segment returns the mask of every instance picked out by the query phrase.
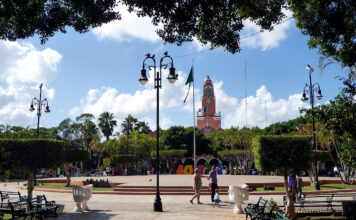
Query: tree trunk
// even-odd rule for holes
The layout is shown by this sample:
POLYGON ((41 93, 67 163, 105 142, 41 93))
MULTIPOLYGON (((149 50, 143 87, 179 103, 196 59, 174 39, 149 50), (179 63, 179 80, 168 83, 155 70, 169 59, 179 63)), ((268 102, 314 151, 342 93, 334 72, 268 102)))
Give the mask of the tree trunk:
POLYGON ((71 179, 71 173, 70 175, 71 172, 70 171, 66 171, 66 178, 67 182, 66 183, 66 187, 70 187, 71 179))
POLYGON ((289 192, 288 187, 289 187, 288 182, 288 176, 287 172, 284 172, 284 184, 287 197, 286 211, 288 218, 291 218, 296 217, 295 207, 294 206, 294 200, 292 196, 292 194, 293 188, 291 192, 289 192))
POLYGON ((101 168, 100 167, 101 159, 102 155, 100 151, 99 150, 99 155, 97 169, 101 168))
POLYGON ((65 174, 66 172, 66 177, 67 181, 66 183, 66 187, 70 187, 71 183, 72 168, 71 168, 70 164, 66 163, 65 162, 63 169, 64 167, 65 174))
POLYGON ((335 136, 333 134, 332 136, 332 140, 335 150, 337 154, 336 160, 335 162, 334 157, 332 157, 335 163, 336 164, 340 164, 341 168, 340 170, 338 166, 339 174, 339 176, 342 182, 342 183, 349 184, 352 182, 353 182, 350 178, 347 172, 346 174, 345 171, 347 168, 340 160, 338 156, 341 152, 340 148, 338 146, 338 142, 335 136), (342 172, 343 171, 345 172, 342 172))
POLYGON ((34 178, 34 172, 32 171, 31 170, 28 174, 28 178, 27 191, 27 195, 30 200, 32 197, 32 193, 34 188, 33 184, 34 178))
POLYGON ((307 169, 307 170, 309 177, 311 185, 314 185, 314 178, 315 176, 313 171, 315 170, 312 168, 311 168, 307 169))
POLYGON ((343 165, 343 170, 341 171, 339 171, 340 178, 342 179, 343 183, 347 184, 351 184, 352 181, 350 169, 348 167, 344 166, 343 165))
POLYGON ((353 182, 354 176, 356 175, 352 175, 351 169, 347 167, 342 163, 341 164, 341 169, 339 169, 339 175, 341 179, 342 182, 346 184, 352 184, 353 182))

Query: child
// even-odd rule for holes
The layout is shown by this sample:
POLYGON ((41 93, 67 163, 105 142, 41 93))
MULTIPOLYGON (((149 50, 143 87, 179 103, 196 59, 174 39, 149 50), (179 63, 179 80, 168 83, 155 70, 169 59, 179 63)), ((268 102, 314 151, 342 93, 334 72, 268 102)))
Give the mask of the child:
POLYGON ((214 196, 214 202, 213 206, 214 208, 216 204, 219 208, 220 207, 219 204, 220 200, 218 192, 218 190, 217 188, 214 196))

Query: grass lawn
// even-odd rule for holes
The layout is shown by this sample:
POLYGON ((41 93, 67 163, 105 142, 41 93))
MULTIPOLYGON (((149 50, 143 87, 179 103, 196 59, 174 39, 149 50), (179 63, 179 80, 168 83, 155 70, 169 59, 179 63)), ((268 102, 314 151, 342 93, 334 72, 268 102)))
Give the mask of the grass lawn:
POLYGON ((334 216, 319 216, 321 217, 317 216, 315 217, 311 217, 311 220, 322 220, 337 219, 346 219, 346 217, 342 216, 332 217, 334 216))
MULTIPOLYGON (((356 188, 356 185, 340 184, 323 184, 325 185, 320 185, 322 191, 323 190, 328 190, 341 189, 345 189, 356 188)), ((303 192, 308 191, 314 191, 314 186, 312 185, 308 186, 304 186, 303 188, 303 192)), ((275 187, 275 190, 273 191, 285 191, 285 188, 283 187, 275 187)), ((255 190, 261 192, 264 191, 263 187, 260 187, 255 190)), ((270 191, 271 190, 265 190, 268 191, 270 191)))
MULTIPOLYGON (((5 214, 3 218, 4 220, 8 220, 12 219, 11 216, 11 214, 5 214)), ((36 220, 39 218, 34 218, 32 219, 36 220)), ((24 218, 20 218, 21 220, 24 218)))
POLYGON ((8 220, 6 219, 11 219, 11 215, 9 214, 4 214, 3 219, 6 220, 4 219, 8 220))
MULTIPOLYGON (((52 189, 59 189, 72 190, 72 187, 68 187, 64 186, 67 184, 63 183, 46 183, 46 185, 42 185, 40 182, 37 187, 36 185, 35 188, 39 188, 52 189)), ((95 187, 94 186, 93 191, 113 191, 113 188, 109 187, 95 187)))

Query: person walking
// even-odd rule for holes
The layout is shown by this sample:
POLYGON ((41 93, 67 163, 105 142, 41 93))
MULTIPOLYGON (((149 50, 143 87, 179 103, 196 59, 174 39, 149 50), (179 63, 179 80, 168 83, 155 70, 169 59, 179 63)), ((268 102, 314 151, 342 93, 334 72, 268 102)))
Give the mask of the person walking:
POLYGON ((335 176, 337 177, 339 173, 338 170, 337 166, 335 165, 334 169, 333 167, 334 175, 335 176))
POLYGON ((190 201, 191 204, 193 204, 193 201, 196 197, 197 199, 198 204, 203 204, 200 201, 200 193, 202 186, 202 182, 199 169, 197 168, 196 167, 195 172, 193 176, 193 189, 195 190, 195 194, 194 195, 190 201))
POLYGON ((216 167, 217 166, 213 165, 211 171, 210 170, 208 179, 211 187, 211 201, 214 202, 214 198, 216 189, 218 189, 217 178, 217 174, 216 167))
POLYGON ((296 177, 296 183, 297 193, 296 200, 297 202, 300 201, 301 197, 302 197, 302 193, 303 181, 301 176, 299 175, 301 174, 297 174, 296 177))

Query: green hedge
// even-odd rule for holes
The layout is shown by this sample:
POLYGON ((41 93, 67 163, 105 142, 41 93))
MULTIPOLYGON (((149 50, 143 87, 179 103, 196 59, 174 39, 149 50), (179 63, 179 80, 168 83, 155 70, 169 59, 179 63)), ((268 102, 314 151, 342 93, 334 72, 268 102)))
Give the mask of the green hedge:
POLYGON ((110 165, 112 166, 116 166, 118 164, 122 164, 131 163, 136 161, 136 157, 133 155, 112 155, 110 158, 110 165))
POLYGON ((89 155, 87 151, 85 150, 78 149, 72 148, 68 148, 70 149, 66 149, 65 152, 64 162, 68 162, 72 163, 81 161, 85 161, 89 159, 89 155))
POLYGON ((5 169, 23 168, 30 171, 34 171, 41 168, 54 168, 60 166, 64 162, 65 156, 65 149, 70 145, 66 142, 49 139, 23 139, 19 140, 11 139, 0 139, 0 168, 5 169))
MULTIPOLYGON (((177 150, 160 150, 159 153, 160 157, 182 157, 187 154, 187 150, 181 150, 175 149, 177 150)), ((155 158, 157 153, 156 151, 152 151, 151 153, 151 157, 155 158)))
MULTIPOLYGON (((316 153, 316 159, 317 161, 326 162, 332 162, 333 160, 331 153, 328 151, 323 151, 317 150, 316 153)), ((314 160, 315 151, 313 149, 311 152, 311 160, 314 160)))
POLYGON ((310 167, 311 155, 310 151, 311 149, 311 137, 307 136, 285 136, 260 136, 253 139, 253 151, 254 155, 255 167, 259 170, 265 172, 273 171, 290 172, 298 172, 306 169, 310 167))
POLYGON ((223 158, 225 157, 234 156, 247 154, 246 153, 247 150, 238 149, 236 150, 232 150, 224 149, 226 150, 218 151, 218 156, 223 158))
POLYGON ((103 166, 106 167, 111 166, 111 163, 110 158, 104 158, 103 161, 103 166))

